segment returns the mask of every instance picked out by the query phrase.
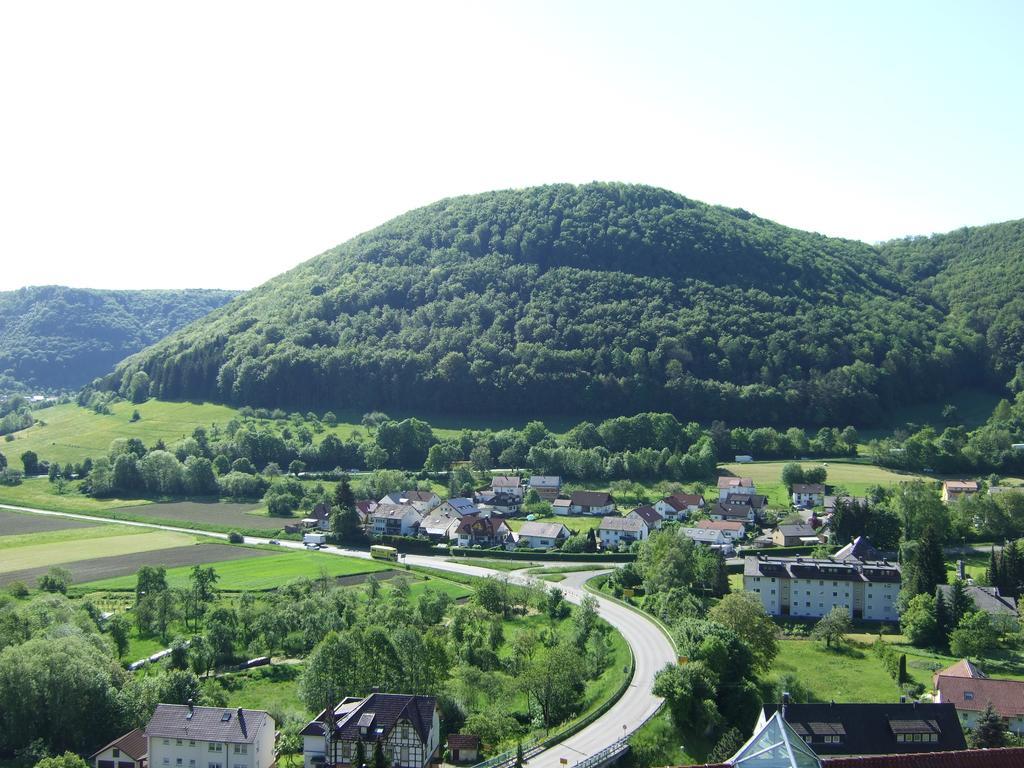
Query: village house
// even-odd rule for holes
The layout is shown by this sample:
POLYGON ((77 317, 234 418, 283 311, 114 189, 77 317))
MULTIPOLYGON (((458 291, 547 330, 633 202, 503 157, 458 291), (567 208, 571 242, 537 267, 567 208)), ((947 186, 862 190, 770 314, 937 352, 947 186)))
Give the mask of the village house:
POLYGON ((615 510, 614 500, 608 492, 588 491, 575 491, 571 495, 568 513, 572 515, 586 515, 601 516, 611 514, 615 510))
POLYGON ((948 503, 956 501, 964 497, 973 495, 977 493, 979 489, 978 483, 974 481, 947 480, 942 482, 941 500, 948 503))
POLYGON ((89 761, 94 768, 147 768, 148 741, 143 731, 139 729, 134 729, 103 747, 90 756, 89 761))
POLYGON ((536 491, 541 500, 552 501, 558 497, 561 489, 561 476, 554 476, 534 475, 529 478, 528 485, 529 489, 536 491))
POLYGON ((419 523, 418 534, 435 542, 447 541, 455 538, 459 523, 462 518, 456 515, 445 513, 436 510, 419 523))
POLYGON ((346 697, 329 712, 325 709, 300 732, 303 738, 303 768, 334 768, 338 766, 353 766, 358 751, 357 742, 363 742, 367 763, 372 758, 374 745, 379 742, 387 762, 391 768, 424 768, 439 758, 440 734, 439 712, 435 698, 431 696, 374 693, 365 698, 346 697))
POLYGON ((522 496, 516 496, 503 492, 496 493, 490 490, 484 490, 476 494, 475 499, 478 508, 480 511, 487 509, 506 515, 513 515, 519 512, 522 501, 522 496))
POLYGON ((411 506, 422 515, 426 514, 441 505, 441 499, 437 494, 431 491, 407 490, 386 495, 378 503, 382 505, 406 505, 411 506))
POLYGON ((537 521, 528 521, 523 524, 518 532, 517 542, 520 546, 525 545, 532 549, 547 549, 558 546, 569 537, 570 533, 566 526, 560 523, 537 521))
POLYGON ((635 509, 628 514, 627 518, 639 519, 643 521, 648 529, 648 534, 661 528, 663 521, 662 516, 652 506, 642 506, 635 509))
POLYGON ((313 522, 313 526, 325 532, 330 530, 330 524, 331 506, 328 502, 322 501, 314 506, 309 519, 313 522))
POLYGON ((447 738, 447 744, 450 758, 453 763, 475 763, 479 760, 480 742, 480 736, 461 734, 449 734, 447 738))
POLYGON ((743 538, 745 534, 745 526, 740 522, 703 520, 693 525, 681 528, 683 534, 699 543, 715 546, 735 543, 743 538))
POLYGON ((733 496, 723 500, 717 501, 708 512, 709 519, 719 521, 741 522, 747 526, 755 524, 760 517, 767 503, 767 497, 758 494, 733 496))
MULTIPOLYGON (((1007 631, 1013 631, 1012 626, 1018 620, 1018 608, 1016 598, 1002 595, 998 587, 988 587, 976 585, 965 585, 965 592, 972 600, 976 609, 988 613, 995 625, 1000 629, 1007 631)), ((950 605, 953 585, 939 585, 937 589, 942 592, 946 605, 950 605)))
POLYGON ((673 494, 663 498, 653 505, 654 509, 667 521, 674 521, 685 520, 691 515, 705 508, 705 500, 701 494, 673 494))
POLYGON ((731 496, 740 495, 749 495, 756 494, 756 487, 752 478, 747 478, 727 476, 718 477, 718 482, 719 500, 725 500, 731 496))
POLYGON ((370 522, 371 515, 378 505, 376 501, 372 500, 357 500, 355 506, 358 515, 362 524, 366 524, 370 522))
POLYGON ((807 524, 800 523, 781 524, 774 529, 771 536, 772 542, 777 546, 784 547, 804 545, 816 545, 820 542, 814 528, 807 524))
POLYGON ((570 515, 571 499, 567 498, 558 498, 551 502, 553 514, 558 515, 570 515))
POLYGON ((412 536, 416 535, 422 516, 412 505, 380 503, 372 512, 370 518, 371 531, 375 535, 412 536))
POLYGON ((490 490, 495 494, 505 494, 514 498, 517 502, 521 503, 523 499, 523 490, 521 477, 517 476, 505 476, 497 475, 492 478, 490 490))
POLYGON ((865 497, 838 496, 834 495, 827 495, 823 497, 824 515, 830 515, 834 513, 837 502, 841 501, 853 505, 857 505, 867 507, 870 501, 865 497))
POLYGON ((824 500, 825 490, 824 484, 807 484, 797 483, 792 485, 791 493, 792 503, 796 506, 810 507, 821 506, 824 500))
POLYGON ((445 514, 456 517, 463 517, 463 516, 476 513, 477 509, 472 499, 463 497, 454 497, 448 499, 438 506, 434 513, 439 514, 445 514))
POLYGON ((1006 723, 1009 730, 1018 735, 1024 735, 1024 681, 990 678, 968 660, 964 659, 936 673, 933 677, 935 701, 952 704, 956 709, 964 728, 974 728, 990 702, 997 713, 1006 723))
POLYGON ((646 525, 641 519, 611 516, 604 516, 597 530, 597 536, 605 549, 615 549, 621 544, 630 544, 636 541, 645 540, 648 536, 648 530, 646 525))
POLYGON ((270 768, 275 762, 275 722, 266 711, 168 704, 159 704, 145 728, 145 734, 148 745, 148 765, 154 768, 270 768))
POLYGON ((476 546, 491 547, 504 545, 511 538, 511 531, 504 519, 497 516, 469 515, 461 518, 455 532, 458 546, 463 547, 476 546))
MULTIPOLYGON (((844 608, 853 620, 898 621, 896 602, 901 584, 900 565, 886 560, 867 560, 849 554, 846 558, 776 557, 757 555, 744 558, 743 589, 756 595, 769 615, 819 619, 836 606, 844 608)), ((868 541, 860 536, 861 552, 875 552, 868 541)))

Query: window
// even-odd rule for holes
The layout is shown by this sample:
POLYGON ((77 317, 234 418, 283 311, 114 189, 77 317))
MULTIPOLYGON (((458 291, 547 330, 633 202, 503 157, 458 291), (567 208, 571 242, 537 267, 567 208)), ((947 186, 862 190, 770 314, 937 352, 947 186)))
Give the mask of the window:
POLYGON ((183 759, 179 757, 179 758, 176 759, 176 764, 177 766, 181 766, 183 763, 183 759))
POLYGON ((837 597, 838 595, 838 593, 834 591, 833 593, 833 597, 837 597))
POLYGON ((970 701, 974 699, 974 695, 973 692, 969 691, 965 691, 964 694, 964 700, 966 701, 970 701))
POLYGON ((120 757, 120 750, 116 748, 115 747, 112 751, 112 755, 115 759, 116 758, 120 757))
POLYGON ((773 590, 772 588, 771 593, 773 596, 776 592, 776 590, 774 589, 773 590))
POLYGON ((183 743, 181 739, 176 739, 176 744, 177 746, 181 746, 182 744, 183 743))
POLYGON ((352 748, 353 746, 351 742, 343 742, 341 752, 343 759, 351 759, 353 750, 352 748))
POLYGON ((212 763, 208 763, 208 768, 222 768, 222 767, 221 763, 214 763, 210 762, 212 763))
POLYGON ((163 745, 169 745, 170 742, 169 739, 163 739, 162 741, 163 745))
POLYGON ((234 744, 234 754, 247 754, 247 745, 243 744, 234 744))
POLYGON ((808 600, 806 603, 806 607, 810 608, 811 604, 808 600))
POLYGON ((408 764, 409 760, 409 747, 403 746, 400 753, 400 760, 403 765, 408 764))
POLYGON ((218 742, 219 743, 210 742, 208 745, 208 751, 213 752, 223 752, 223 744, 218 742))
POLYGON ((193 746, 193 748, 196 744, 195 740, 189 740, 189 746, 193 746))

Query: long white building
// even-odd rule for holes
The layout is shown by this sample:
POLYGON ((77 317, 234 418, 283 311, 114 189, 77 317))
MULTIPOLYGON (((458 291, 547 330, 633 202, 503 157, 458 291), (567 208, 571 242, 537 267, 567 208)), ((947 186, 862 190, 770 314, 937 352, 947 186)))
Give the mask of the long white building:
POLYGON ((744 589, 758 596, 766 612, 774 616, 789 616, 797 618, 820 618, 837 606, 844 607, 852 619, 898 622, 896 602, 901 586, 900 565, 881 558, 866 539, 860 538, 831 558, 747 556, 744 565, 744 589))

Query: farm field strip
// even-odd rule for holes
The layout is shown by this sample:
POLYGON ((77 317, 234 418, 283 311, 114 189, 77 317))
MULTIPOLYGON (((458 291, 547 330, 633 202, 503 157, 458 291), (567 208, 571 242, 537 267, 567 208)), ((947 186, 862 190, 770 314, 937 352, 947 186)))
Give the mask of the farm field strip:
MULTIPOLYGON (((135 574, 140 567, 146 565, 171 567, 201 564, 219 567, 219 563, 244 558, 255 558, 274 554, 264 550, 222 544, 203 543, 170 548, 165 550, 130 553, 109 557, 72 561, 59 565, 72 574, 72 591, 93 591, 92 581, 127 577, 133 589, 135 584, 135 574)), ((29 585, 48 571, 50 566, 38 566, 22 570, 0 573, 0 586, 19 581, 29 585)))
POLYGON ((195 540, 195 536, 167 531, 154 531, 87 540, 77 544, 48 545, 44 544, 19 547, 5 551, 0 563, 0 574, 37 567, 58 565, 88 559, 107 558, 136 553, 149 552, 192 544, 195 540))
POLYGON ((30 513, 23 513, 0 509, 0 546, 3 546, 7 539, 14 536, 29 535, 36 535, 49 532, 96 527, 96 523, 65 518, 55 517, 44 517, 30 513))
POLYGON ((83 528, 71 528, 52 530, 39 533, 28 533, 0 536, 0 551, 30 546, 43 545, 73 545, 78 542, 96 539, 130 535, 139 532, 124 526, 114 524, 104 525, 90 525, 83 528))
POLYGON ((260 513, 265 509, 265 505, 227 502, 208 502, 182 501, 180 502, 162 502, 138 506, 122 507, 114 514, 122 514, 141 519, 168 520, 178 521, 181 525, 196 525, 209 524, 246 529, 261 529, 270 532, 282 530, 286 523, 294 522, 296 518, 271 517, 260 513))

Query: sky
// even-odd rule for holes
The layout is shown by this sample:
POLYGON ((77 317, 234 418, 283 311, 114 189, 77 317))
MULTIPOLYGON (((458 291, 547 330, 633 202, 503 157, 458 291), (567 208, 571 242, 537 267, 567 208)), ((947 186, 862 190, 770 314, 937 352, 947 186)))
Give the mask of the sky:
POLYGON ((794 227, 872 242, 1024 217, 1024 98, 1023 2, 771 2, 515 1, 509 2, 91 2, 0 4, 0 290, 47 283, 99 288, 249 288, 411 208, 448 196, 555 182, 622 181, 662 186, 691 198, 748 210, 794 227))

